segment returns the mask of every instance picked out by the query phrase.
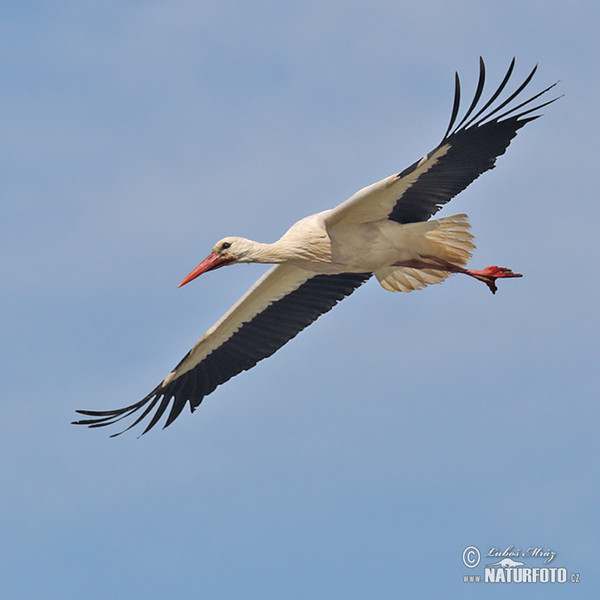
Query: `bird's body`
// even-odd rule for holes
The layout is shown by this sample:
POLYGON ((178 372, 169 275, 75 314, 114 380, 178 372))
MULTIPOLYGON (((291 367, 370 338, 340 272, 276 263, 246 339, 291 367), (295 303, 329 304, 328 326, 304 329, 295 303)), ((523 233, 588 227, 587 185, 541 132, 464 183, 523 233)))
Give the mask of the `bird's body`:
POLYGON ((431 221, 409 224, 401 224, 385 219, 363 223, 347 223, 343 221, 338 224, 328 225, 328 219, 334 211, 328 210, 304 218, 292 225, 278 241, 270 244, 261 243, 238 237, 224 238, 217 243, 213 252, 218 253, 223 244, 231 244, 222 254, 228 262, 228 251, 232 254, 231 261, 241 263, 286 264, 320 274, 374 272, 393 263, 435 254, 438 246, 426 235, 439 227, 439 221, 431 221))
POLYGON ((429 220, 442 206, 484 172, 494 167, 496 158, 504 152, 519 128, 539 116, 529 114, 554 100, 519 111, 549 90, 553 85, 500 115, 495 116, 525 88, 535 73, 535 68, 517 90, 496 106, 492 106, 508 83, 514 67, 514 59, 503 81, 485 105, 474 114, 483 90, 486 69, 480 60, 480 77, 474 99, 460 122, 455 126, 460 104, 460 87, 457 75, 454 106, 450 124, 440 144, 432 151, 403 171, 364 188, 335 208, 306 217, 292 225, 277 242, 267 244, 236 237, 223 238, 214 247, 210 255, 181 282, 180 286, 210 270, 229 264, 247 262, 267 263, 275 265, 216 323, 204 335, 168 376, 144 399, 125 408, 105 411, 77 411, 91 418, 76 422, 93 427, 108 425, 141 411, 128 430, 155 411, 144 433, 154 426, 170 406, 165 426, 170 425, 188 402, 193 412, 206 395, 233 376, 272 354, 299 332, 374 275, 386 290, 408 292, 442 281, 452 273, 463 273, 484 282, 495 293, 497 278, 521 276, 505 268, 492 267, 479 271, 465 269, 474 246, 466 214, 429 220))

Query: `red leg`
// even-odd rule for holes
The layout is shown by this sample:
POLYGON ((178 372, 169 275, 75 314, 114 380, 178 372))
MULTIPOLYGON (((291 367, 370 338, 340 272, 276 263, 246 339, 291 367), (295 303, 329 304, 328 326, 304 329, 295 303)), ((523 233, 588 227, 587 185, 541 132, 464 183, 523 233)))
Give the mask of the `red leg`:
POLYGON ((509 278, 522 277, 520 273, 515 273, 511 270, 507 268, 494 266, 490 266, 482 270, 473 270, 465 269, 463 272, 485 283, 494 295, 497 290, 496 279, 501 278, 509 278))
POLYGON ((420 269, 433 269, 451 272, 452 273, 462 273, 473 277, 485 283, 494 295, 497 291, 497 287, 495 281, 499 278, 509 278, 522 277, 520 273, 515 273, 510 269, 503 267, 491 266, 481 270, 470 270, 453 264, 436 257, 425 257, 425 259, 414 259, 395 263, 391 266, 406 267, 420 269))

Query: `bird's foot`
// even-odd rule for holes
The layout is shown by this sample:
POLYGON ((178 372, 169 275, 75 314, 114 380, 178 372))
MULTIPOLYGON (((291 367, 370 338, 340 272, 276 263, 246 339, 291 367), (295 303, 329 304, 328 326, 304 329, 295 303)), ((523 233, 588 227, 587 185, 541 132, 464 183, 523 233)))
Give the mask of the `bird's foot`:
POLYGON ((496 279, 501 278, 509 278, 522 277, 523 274, 515 273, 510 269, 503 267, 491 266, 481 270, 466 270, 465 272, 469 275, 485 283, 494 295, 497 292, 496 279))

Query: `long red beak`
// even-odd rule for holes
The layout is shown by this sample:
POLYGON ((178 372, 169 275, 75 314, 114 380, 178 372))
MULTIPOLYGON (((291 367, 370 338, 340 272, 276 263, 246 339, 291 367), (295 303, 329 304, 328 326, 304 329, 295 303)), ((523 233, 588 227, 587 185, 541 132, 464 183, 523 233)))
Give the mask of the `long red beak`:
POLYGON ((212 252, 208 257, 203 260, 187 277, 185 277, 178 287, 180 287, 188 283, 202 274, 206 272, 228 264, 231 261, 224 260, 218 255, 212 252))

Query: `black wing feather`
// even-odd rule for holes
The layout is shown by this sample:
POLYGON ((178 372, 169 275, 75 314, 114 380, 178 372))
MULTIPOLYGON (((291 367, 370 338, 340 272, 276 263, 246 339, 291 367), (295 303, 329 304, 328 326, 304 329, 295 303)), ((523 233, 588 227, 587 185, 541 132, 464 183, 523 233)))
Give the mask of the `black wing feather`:
MULTIPOLYGON (((504 153, 519 129, 540 115, 525 116, 557 100, 558 97, 523 111, 519 111, 553 88, 554 84, 501 114, 493 117, 520 94, 530 82, 536 71, 537 65, 516 90, 497 106, 489 110, 506 86, 514 69, 514 58, 500 85, 483 107, 469 120, 482 95, 485 81, 485 66, 480 58, 480 74, 474 98, 465 115, 456 126, 460 100, 460 81, 457 74, 455 81, 455 96, 450 124, 442 141, 430 156, 443 146, 448 145, 449 149, 401 195, 388 217, 401 224, 428 220, 450 200, 486 171, 494 167, 497 157, 504 153)), ((422 163, 422 158, 396 176, 401 179, 414 171, 422 163)))
POLYGON ((238 330, 224 343, 193 368, 166 385, 161 384, 140 401, 124 408, 104 411, 77 410, 77 412, 90 418, 81 420, 74 423, 94 427, 111 425, 143 409, 142 414, 120 434, 138 424, 154 410, 154 414, 143 432, 145 433, 155 426, 167 409, 171 406, 164 428, 171 424, 188 403, 192 412, 216 387, 242 371, 249 369, 261 360, 271 355, 302 330, 344 298, 350 294, 370 277, 370 273, 350 273, 335 275, 316 275, 279 300, 274 302, 251 320, 242 324, 238 330))
POLYGON ((463 117, 463 118, 456 128, 459 130, 468 119, 478 103, 483 91, 485 82, 485 65, 483 60, 480 56, 480 69, 478 82, 475 94, 472 101, 470 106, 463 117))

